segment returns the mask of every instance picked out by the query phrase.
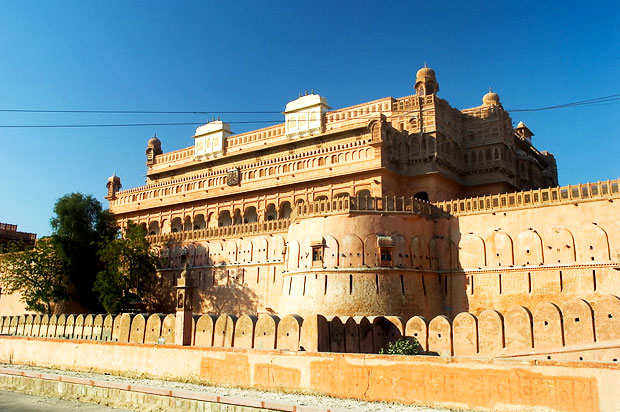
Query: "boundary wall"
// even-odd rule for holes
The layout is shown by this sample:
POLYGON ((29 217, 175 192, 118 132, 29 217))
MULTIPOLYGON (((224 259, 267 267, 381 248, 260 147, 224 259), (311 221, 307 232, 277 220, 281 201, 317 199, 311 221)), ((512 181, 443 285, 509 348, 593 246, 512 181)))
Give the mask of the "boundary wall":
POLYGON ((448 358, 417 356, 408 357, 380 355, 267 351, 227 348, 204 348, 110 342, 76 341, 0 336, 0 362, 116 374, 138 375, 185 381, 190 380, 221 386, 231 385, 266 390, 296 391, 345 398, 354 398, 376 401, 429 404, 439 406, 501 410, 531 407, 541 407, 559 411, 572 411, 610 412, 620 410, 620 374, 620 365, 611 363, 540 361, 531 360, 448 358))
MULTIPOLYGON (((423 353, 444 356, 493 357, 532 356, 560 359, 616 362, 620 359, 620 298, 608 294, 590 303, 579 298, 564 302, 559 306, 551 302, 541 302, 532 308, 515 305, 502 313, 488 308, 477 315, 467 312, 460 313, 451 320, 445 316, 438 316, 428 321, 424 317, 415 316, 407 320, 397 316, 357 317, 337 317, 285 315, 282 319, 274 315, 245 315, 238 317, 229 314, 215 315, 193 315, 191 326, 191 346, 271 350, 334 352, 351 353, 377 353, 386 345, 403 337, 417 341, 423 353)), ((20 336, 120 342, 139 344, 169 344, 175 342, 175 315, 153 314, 149 316, 142 314, 122 314, 117 316, 87 315, 34 316, 30 315, 0 317, 0 333, 20 336)))

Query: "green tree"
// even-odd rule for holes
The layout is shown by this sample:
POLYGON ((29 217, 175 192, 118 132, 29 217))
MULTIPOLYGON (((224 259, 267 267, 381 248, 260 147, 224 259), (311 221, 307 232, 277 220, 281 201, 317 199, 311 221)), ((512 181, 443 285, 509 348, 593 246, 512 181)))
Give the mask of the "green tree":
POLYGON ((58 199, 54 207, 55 216, 51 220, 51 225, 54 232, 52 236, 54 244, 66 263, 68 279, 68 288, 71 298, 92 312, 100 309, 96 294, 92 291, 97 274, 103 267, 98 255, 100 247, 116 237, 117 229, 113 215, 108 211, 103 209, 101 203, 92 196, 79 193, 70 193, 58 199))
POLYGON ((58 252, 49 238, 42 238, 37 242, 36 246, 28 248, 22 251, 13 251, 0 256, 0 277, 8 293, 20 292, 22 301, 26 304, 26 309, 49 314, 53 312, 54 304, 64 300, 67 296, 65 285, 67 272, 64 259, 58 252))
POLYGON ((94 288, 99 295, 100 301, 108 313, 117 313, 121 310, 127 308, 132 304, 143 302, 145 296, 149 291, 155 278, 156 272, 159 262, 158 256, 152 249, 145 237, 147 233, 144 227, 130 223, 123 237, 113 240, 106 244, 100 252, 100 257, 106 268, 98 273, 94 288))

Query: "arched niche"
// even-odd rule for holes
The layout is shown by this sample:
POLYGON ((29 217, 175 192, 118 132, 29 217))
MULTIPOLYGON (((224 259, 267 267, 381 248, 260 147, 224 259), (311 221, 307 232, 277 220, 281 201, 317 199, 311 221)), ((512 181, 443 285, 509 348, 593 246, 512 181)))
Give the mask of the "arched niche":
POLYGON ((452 242, 448 239, 440 237, 433 237, 429 243, 429 248, 431 269, 440 270, 446 270, 455 267, 457 263, 457 257, 456 248, 452 242))
POLYGON ((560 226, 555 226, 547 229, 543 234, 543 242, 544 260, 546 264, 563 263, 575 263, 575 244, 573 234, 568 230, 560 226))
POLYGON ((577 261, 585 263, 594 261, 603 262, 609 261, 610 257, 609 243, 607 234, 605 230, 596 224, 592 223, 579 226, 575 231, 576 237, 576 247, 577 261))
POLYGON ((324 259, 324 265, 329 268, 335 267, 339 267, 339 244, 337 240, 332 236, 327 235, 325 238, 325 247, 323 255, 324 259))
POLYGON ((514 246, 514 259, 515 265, 539 265, 543 263, 542 239, 534 230, 528 230, 519 233, 515 239, 514 246))
POLYGON ((505 233, 496 231, 491 234, 486 240, 487 262, 487 266, 494 267, 502 266, 504 267, 513 265, 513 243, 511 237, 505 233))
POLYGON ((462 268, 468 269, 484 267, 486 266, 486 252, 484 240, 479 236, 472 233, 462 236, 459 244, 460 250, 459 261, 462 268))
POLYGON ((286 266, 289 271, 297 270, 299 268, 300 244, 295 240, 290 240, 287 245, 286 262, 286 266))
POLYGON ((342 242, 342 254, 340 263, 342 267, 362 267, 364 260, 364 248, 362 240, 358 236, 351 234, 345 236, 342 242))
POLYGON ((415 269, 427 269, 429 266, 429 253, 428 246, 426 242, 422 237, 417 235, 411 239, 411 249, 412 267, 415 269))

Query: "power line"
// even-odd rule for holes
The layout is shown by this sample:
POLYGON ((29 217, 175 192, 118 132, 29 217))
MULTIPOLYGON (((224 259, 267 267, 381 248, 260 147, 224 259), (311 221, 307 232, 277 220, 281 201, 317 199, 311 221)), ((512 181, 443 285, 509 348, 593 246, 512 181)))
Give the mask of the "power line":
MULTIPOLYGON (((0 113, 35 113, 42 114, 46 113, 53 114, 71 113, 76 114, 197 114, 202 115, 225 114, 284 114, 280 111, 156 111, 134 110, 66 110, 44 109, 0 109, 0 113)), ((0 125, 0 128, 89 128, 122 127, 163 126, 176 126, 201 125, 205 122, 177 122, 173 123, 165 122, 157 123, 126 123, 104 124, 70 124, 48 125, 0 125)), ((545 107, 534 108, 514 109, 506 110, 509 112, 533 112, 591 105, 595 106, 617 104, 620 102, 620 94, 614 94, 606 96, 545 107)), ((246 124, 279 123, 283 120, 253 120, 251 121, 229 121, 228 124, 246 124)), ((397 113, 402 111, 396 110, 391 111, 397 113)))
POLYGON ((506 111, 511 112, 530 112, 550 110, 557 109, 590 105, 597 105, 600 103, 606 103, 618 101, 620 100, 620 94, 615 94, 606 96, 590 99, 556 105, 538 108, 512 109, 506 111))
MULTIPOLYGON (((205 122, 182 122, 180 123, 137 123, 115 124, 78 124, 56 125, 0 125, 0 128, 89 128, 112 127, 129 127, 152 126, 174 126, 197 125, 203 125, 205 122)), ((258 120, 254 121, 231 121, 225 123, 234 124, 246 124, 269 123, 282 123, 282 120, 258 120)))
POLYGON ((63 110, 41 109, 0 109, 0 112, 13 113, 78 113, 87 114, 196 114, 207 115, 216 113, 217 114, 281 114, 283 111, 159 111, 127 110, 63 110))

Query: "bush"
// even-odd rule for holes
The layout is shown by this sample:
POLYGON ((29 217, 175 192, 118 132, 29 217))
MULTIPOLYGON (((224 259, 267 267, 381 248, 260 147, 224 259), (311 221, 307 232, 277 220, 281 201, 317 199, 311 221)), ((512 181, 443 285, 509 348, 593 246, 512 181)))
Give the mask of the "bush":
POLYGON ((420 345, 418 341, 414 339, 410 340, 401 338, 394 342, 389 342, 385 348, 380 348, 379 354, 394 355, 417 355, 420 351, 420 345))

